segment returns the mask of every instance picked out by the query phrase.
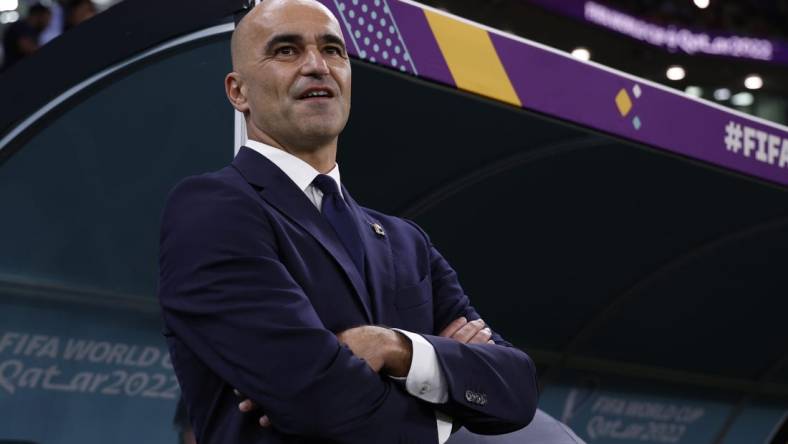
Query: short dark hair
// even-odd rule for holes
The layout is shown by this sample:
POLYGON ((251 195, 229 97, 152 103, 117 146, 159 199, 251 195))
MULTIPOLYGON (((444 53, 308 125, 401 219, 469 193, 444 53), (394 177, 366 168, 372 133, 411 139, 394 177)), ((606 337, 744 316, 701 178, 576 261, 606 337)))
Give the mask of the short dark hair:
POLYGON ((51 12, 50 9, 43 5, 39 3, 36 3, 29 8, 28 14, 32 16, 33 15, 37 15, 48 14, 51 12))
POLYGON ((75 9, 80 6, 84 4, 90 4, 91 7, 95 7, 95 6, 92 1, 93 0, 67 0, 64 5, 64 7, 67 11, 75 9))

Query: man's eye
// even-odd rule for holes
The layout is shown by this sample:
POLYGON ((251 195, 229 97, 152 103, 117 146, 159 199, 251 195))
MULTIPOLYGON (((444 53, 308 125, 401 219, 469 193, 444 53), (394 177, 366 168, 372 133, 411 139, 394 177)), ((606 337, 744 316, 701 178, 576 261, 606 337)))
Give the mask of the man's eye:
POLYGON ((343 55, 343 52, 341 48, 331 46, 333 47, 328 47, 324 50, 328 53, 334 55, 343 55))
POLYGON ((291 55, 295 54, 295 48, 288 46, 284 47, 276 48, 275 53, 278 55, 291 55))

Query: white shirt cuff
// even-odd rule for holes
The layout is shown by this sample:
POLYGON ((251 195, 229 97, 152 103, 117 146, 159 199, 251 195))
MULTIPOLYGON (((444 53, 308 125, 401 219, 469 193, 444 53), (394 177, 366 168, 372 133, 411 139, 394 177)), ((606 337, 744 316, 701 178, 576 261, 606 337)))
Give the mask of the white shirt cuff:
POLYGON ((446 403, 448 399, 448 387, 434 348, 427 340, 420 335, 400 329, 394 329, 409 338, 412 344, 412 359, 410 369, 405 382, 406 389, 411 395, 428 402, 438 404, 446 403))
POLYGON ((436 411, 435 413, 437 422, 438 434, 438 444, 444 444, 448 440, 451 434, 453 424, 451 417, 440 412, 436 411))
MULTIPOLYGON (((407 337, 412 342, 412 359, 410 369, 405 381, 406 390, 413 396, 428 402, 439 404, 447 402, 448 398, 448 388, 434 348, 427 340, 420 335, 402 329, 394 329, 407 337)), ((443 444, 449 439, 452 429, 452 421, 451 417, 440 412, 435 411, 438 436, 438 444, 443 444)))

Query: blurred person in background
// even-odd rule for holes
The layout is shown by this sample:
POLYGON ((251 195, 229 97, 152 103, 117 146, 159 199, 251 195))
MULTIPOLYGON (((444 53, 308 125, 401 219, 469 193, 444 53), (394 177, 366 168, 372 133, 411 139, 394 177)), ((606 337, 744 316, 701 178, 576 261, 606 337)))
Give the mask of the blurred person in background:
POLYGON ((51 20, 51 13, 49 9, 40 4, 34 4, 29 10, 26 18, 10 25, 7 29, 3 37, 4 62, 2 68, 4 70, 15 64, 20 60, 34 53, 40 46, 38 42, 39 35, 49 24, 51 20))
POLYGON ((64 32, 93 17, 96 13, 96 8, 91 0, 69 0, 64 2, 64 23, 63 30, 64 32))
POLYGON ((65 31, 74 27, 88 19, 94 16, 97 12, 96 8, 92 1, 88 0, 60 0, 52 2, 51 8, 52 18, 48 27, 42 32, 39 38, 39 44, 42 45, 57 37, 65 31))
POLYGON ((61 1, 52 1, 49 6, 52 17, 48 26, 42 32, 39 36, 38 44, 42 46, 44 45, 61 34, 62 34, 65 20, 64 13, 65 15, 64 8, 61 1))

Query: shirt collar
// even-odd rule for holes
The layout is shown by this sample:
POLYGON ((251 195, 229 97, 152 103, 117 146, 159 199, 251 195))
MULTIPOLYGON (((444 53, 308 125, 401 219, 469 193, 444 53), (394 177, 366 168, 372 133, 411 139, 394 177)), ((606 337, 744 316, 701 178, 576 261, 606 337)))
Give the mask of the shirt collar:
MULTIPOLYGON (((306 192, 307 188, 311 185, 316 176, 322 174, 306 162, 299 158, 281 149, 250 139, 246 141, 245 146, 261 154, 273 163, 285 173, 302 191, 306 192)), ((342 196, 342 191, 339 168, 338 164, 335 164, 334 168, 326 174, 335 180, 342 196)))

